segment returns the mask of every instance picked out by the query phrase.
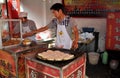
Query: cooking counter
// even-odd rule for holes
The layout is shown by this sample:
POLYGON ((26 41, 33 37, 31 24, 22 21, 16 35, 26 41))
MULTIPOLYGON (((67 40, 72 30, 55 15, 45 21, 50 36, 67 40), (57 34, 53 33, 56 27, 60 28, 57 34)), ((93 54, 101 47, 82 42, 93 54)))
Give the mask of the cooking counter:
POLYGON ((76 60, 76 59, 80 57, 85 53, 83 52, 75 52, 74 55, 76 57, 72 58, 74 59, 66 60, 61 61, 63 60, 59 61, 54 61, 44 60, 37 58, 37 56, 36 55, 32 56, 27 56, 27 58, 35 61, 41 62, 55 66, 60 68, 65 66, 66 65, 67 65, 71 62, 76 60))
POLYGON ((6 48, 3 48, 3 50, 8 51, 11 53, 13 53, 18 54, 26 51, 31 50, 37 47, 42 48, 46 48, 46 47, 47 46, 46 44, 47 43, 41 43, 37 44, 36 42, 32 42, 31 44, 32 45, 26 46, 22 44, 15 46, 10 46, 6 48), (41 45, 46 45, 44 46, 41 45))
POLYGON ((65 61, 50 61, 38 59, 35 55, 32 55, 25 57, 26 63, 26 69, 27 77, 25 78, 34 78, 32 77, 37 78, 85 78, 86 62, 86 54, 82 52, 77 52, 73 54, 76 54, 74 59, 69 60, 65 61))
POLYGON ((0 56, 1 54, 0 61, 0 77, 7 78, 72 78, 83 78, 85 77, 86 61, 86 54, 83 52, 78 51, 74 51, 70 50, 70 53, 75 55, 74 56, 76 57, 70 60, 64 61, 50 61, 39 59, 36 57, 37 53, 42 52, 48 49, 48 44, 44 43, 39 43, 41 44, 37 44, 28 46, 18 45, 20 46, 13 46, 5 48, 1 50, 0 51, 0 56))
POLYGON ((41 44, 38 44, 27 46, 20 45, 16 46, 11 46, 7 48, 1 49, 0 52, 0 57, 1 55, 0 60, 0 70, 1 68, 0 73, 0 77, 5 78, 26 78, 25 73, 25 57, 29 55, 34 55, 38 52, 42 50, 43 50, 47 49, 48 45, 44 43, 39 43, 41 44))

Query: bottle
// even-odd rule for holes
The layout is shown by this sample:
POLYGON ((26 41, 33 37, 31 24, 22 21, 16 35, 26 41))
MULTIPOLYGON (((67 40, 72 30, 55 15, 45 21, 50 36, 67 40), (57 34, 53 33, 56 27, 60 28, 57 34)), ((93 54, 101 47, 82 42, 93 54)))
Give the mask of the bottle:
POLYGON ((107 64, 108 60, 108 55, 107 51, 104 51, 103 55, 102 53, 102 62, 103 64, 107 64))

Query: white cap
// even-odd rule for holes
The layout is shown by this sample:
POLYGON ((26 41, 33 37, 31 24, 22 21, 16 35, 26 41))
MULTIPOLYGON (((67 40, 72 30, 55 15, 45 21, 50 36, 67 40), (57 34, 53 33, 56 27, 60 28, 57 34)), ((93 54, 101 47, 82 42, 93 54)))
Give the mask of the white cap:
POLYGON ((19 17, 27 17, 28 13, 26 12, 20 12, 19 17))

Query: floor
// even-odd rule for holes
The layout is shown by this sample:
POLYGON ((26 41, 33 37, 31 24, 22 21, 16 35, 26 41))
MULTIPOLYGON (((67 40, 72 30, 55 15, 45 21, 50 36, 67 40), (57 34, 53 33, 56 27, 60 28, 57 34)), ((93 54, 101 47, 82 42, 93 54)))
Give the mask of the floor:
MULTIPOLYGON (((114 69, 114 70, 110 68, 110 65, 108 61, 108 64, 105 65, 101 62, 101 58, 99 59, 98 64, 95 65, 93 65, 89 63, 89 60, 87 59, 87 63, 86 63, 86 74, 88 76, 88 78, 120 78, 120 64, 119 64, 119 66, 117 67, 117 69, 114 69)), ((120 63, 120 62, 119 63, 120 63)))

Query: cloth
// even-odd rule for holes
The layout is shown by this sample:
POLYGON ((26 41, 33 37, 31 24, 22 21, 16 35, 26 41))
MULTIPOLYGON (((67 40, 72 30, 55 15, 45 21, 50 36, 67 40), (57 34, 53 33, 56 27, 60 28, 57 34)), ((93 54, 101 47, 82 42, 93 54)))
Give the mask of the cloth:
POLYGON ((60 22, 59 23, 55 17, 47 26, 51 29, 52 33, 53 36, 57 36, 55 35, 57 31, 56 32, 57 28, 57 24, 64 25, 65 25, 67 31, 71 39, 72 39, 72 28, 73 26, 77 26, 76 22, 75 21, 72 17, 66 16, 65 19, 64 19, 60 22))
POLYGON ((27 17, 28 13, 26 12, 20 12, 19 17, 27 17))
POLYGON ((63 45, 63 48, 67 49, 71 49, 72 43, 72 41, 66 29, 65 25, 62 25, 58 24, 57 27, 57 32, 56 45, 55 43, 56 47, 62 47, 63 45))

